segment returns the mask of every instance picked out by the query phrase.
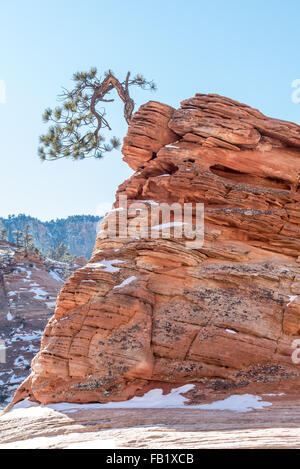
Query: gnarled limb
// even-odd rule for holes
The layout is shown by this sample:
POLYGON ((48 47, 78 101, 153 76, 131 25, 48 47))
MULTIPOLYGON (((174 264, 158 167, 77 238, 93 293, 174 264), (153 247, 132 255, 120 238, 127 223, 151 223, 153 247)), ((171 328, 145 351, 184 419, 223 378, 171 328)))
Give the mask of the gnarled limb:
POLYGON ((103 123, 111 130, 110 126, 108 124, 100 114, 96 110, 96 105, 98 101, 109 102, 115 101, 113 99, 109 100, 104 99, 104 96, 108 93, 114 88, 117 90, 119 96, 124 103, 124 116, 128 124, 130 122, 134 108, 134 102, 132 98, 130 98, 128 87, 130 72, 128 72, 124 85, 110 72, 104 80, 99 85, 95 87, 95 90, 91 100, 91 111, 94 115, 98 121, 98 125, 95 131, 95 136, 97 136, 101 128, 103 123))

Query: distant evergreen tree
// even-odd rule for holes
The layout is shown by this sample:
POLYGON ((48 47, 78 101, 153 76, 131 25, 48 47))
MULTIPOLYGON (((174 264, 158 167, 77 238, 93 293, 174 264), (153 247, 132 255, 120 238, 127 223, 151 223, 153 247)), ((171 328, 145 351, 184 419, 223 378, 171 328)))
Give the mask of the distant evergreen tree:
POLYGON ((45 258, 45 257, 41 250, 32 242, 30 242, 29 245, 28 250, 33 253, 39 255, 42 259, 45 258))
POLYGON ((43 255, 41 251, 34 243, 34 238, 30 231, 30 225, 26 224, 24 231, 22 234, 22 238, 25 255, 27 255, 29 251, 30 252, 37 254, 42 257, 43 257, 43 255))
POLYGON ((62 242, 60 242, 57 247, 58 248, 50 248, 49 253, 49 257, 54 260, 61 262, 67 263, 68 264, 74 261, 75 257, 70 254, 68 250, 66 245, 62 242))
POLYGON ((17 247, 21 247, 23 244, 23 233, 19 230, 15 230, 13 231, 13 235, 15 242, 15 243, 17 247))
POLYGON ((64 279, 68 279, 71 275, 70 265, 71 264, 67 263, 65 269, 64 267, 63 276, 64 279))
POLYGON ((2 229, 1 227, 0 234, 0 240, 3 241, 8 241, 8 231, 4 226, 2 229))
POLYGON ((131 79, 128 71, 125 81, 121 82, 116 78, 111 70, 105 72, 104 77, 97 77, 97 68, 91 68, 89 72, 78 72, 73 75, 74 87, 71 91, 64 89, 59 99, 63 104, 53 109, 49 108, 44 111, 43 118, 44 122, 52 122, 47 134, 40 136, 41 146, 37 149, 41 160, 54 160, 71 157, 76 160, 92 157, 101 158, 104 154, 120 146, 120 141, 115 137, 111 138, 109 144, 105 143, 105 137, 98 132, 104 128, 112 130, 105 117, 106 113, 103 107, 97 108, 97 105, 114 101, 114 99, 106 99, 105 96, 110 94, 111 90, 116 89, 120 98, 124 103, 124 114, 126 121, 130 122, 134 108, 134 102, 129 93, 129 86, 138 86, 144 89, 156 90, 156 86, 153 81, 148 81, 140 73, 131 79))
POLYGON ((31 245, 33 244, 33 237, 29 230, 30 230, 30 225, 26 223, 24 231, 22 234, 23 236, 23 243, 25 254, 27 254, 31 245))

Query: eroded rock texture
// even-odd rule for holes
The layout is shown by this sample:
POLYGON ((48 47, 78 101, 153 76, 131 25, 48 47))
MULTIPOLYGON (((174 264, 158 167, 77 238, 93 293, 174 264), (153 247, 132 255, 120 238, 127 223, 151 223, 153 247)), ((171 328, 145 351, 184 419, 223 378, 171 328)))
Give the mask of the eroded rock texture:
POLYGON ((108 236, 108 220, 115 212, 106 215, 90 262, 71 276, 59 294, 56 310, 43 335, 41 350, 33 361, 31 375, 18 392, 16 400, 28 395, 43 403, 62 401, 83 402, 120 400, 128 398, 160 383, 197 383, 206 387, 227 388, 241 387, 254 382, 278 382, 299 376, 299 366, 292 361, 292 342, 300 336, 300 126, 266 117, 257 110, 221 96, 199 94, 185 101, 178 110, 156 102, 148 102, 133 116, 123 148, 124 158, 136 173, 120 186, 116 198, 115 208, 119 207, 119 196, 127 195, 129 203, 144 200, 150 206, 155 202, 203 202, 205 206, 205 243, 200 249, 188 249, 183 239, 142 239, 138 237, 111 240, 108 236))

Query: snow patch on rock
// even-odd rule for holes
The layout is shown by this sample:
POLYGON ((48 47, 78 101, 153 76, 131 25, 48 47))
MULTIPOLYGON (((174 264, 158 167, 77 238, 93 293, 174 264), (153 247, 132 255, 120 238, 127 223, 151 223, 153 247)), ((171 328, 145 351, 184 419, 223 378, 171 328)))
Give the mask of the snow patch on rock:
POLYGON ((114 264, 122 263, 124 262, 123 260, 115 259, 113 260, 101 260, 101 262, 93 263, 88 263, 87 266, 91 268, 100 268, 107 272, 113 273, 116 272, 120 271, 120 268, 114 266, 114 264))
MULTIPOLYGON (((39 406, 40 409, 49 409, 60 412, 71 413, 81 410, 106 409, 145 408, 174 408, 195 409, 228 411, 243 412, 248 412, 252 410, 259 409, 273 405, 269 402, 263 401, 261 396, 248 394, 238 395, 233 395, 225 399, 216 401, 209 404, 189 405, 185 404, 190 400, 182 395, 194 388, 194 384, 188 384, 174 389, 169 393, 164 395, 162 389, 155 389, 151 390, 141 397, 135 397, 127 401, 119 402, 109 402, 105 404, 80 404, 64 403, 52 404, 45 406, 39 406)), ((17 412, 22 409, 26 409, 37 406, 37 404, 26 400, 15 405, 10 412, 17 412)))
POLYGON ((136 277, 134 276, 132 276, 126 279, 120 284, 115 286, 114 289, 117 289, 122 288, 127 285, 134 281, 135 279, 136 281, 136 277))

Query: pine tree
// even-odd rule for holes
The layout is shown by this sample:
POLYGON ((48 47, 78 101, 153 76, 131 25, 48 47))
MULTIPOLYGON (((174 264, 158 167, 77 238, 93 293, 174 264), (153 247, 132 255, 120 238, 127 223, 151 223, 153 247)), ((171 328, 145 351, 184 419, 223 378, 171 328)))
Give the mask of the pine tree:
POLYGON ((78 72, 73 75, 74 87, 71 91, 64 89, 59 99, 63 104, 53 109, 47 108, 43 115, 44 122, 52 122, 46 134, 40 137, 41 146, 37 149, 41 160, 54 160, 71 157, 75 160, 92 157, 97 158, 102 158, 104 154, 120 146, 120 140, 115 137, 111 138, 109 144, 105 142, 104 136, 98 132, 102 129, 112 130, 105 117, 106 113, 103 107, 97 108, 97 104, 111 102, 115 99, 106 99, 105 96, 110 94, 113 89, 117 90, 119 96, 124 103, 124 116, 127 122, 130 122, 134 108, 134 102, 129 93, 129 86, 138 86, 144 89, 156 90, 155 82, 146 80, 141 74, 137 74, 134 78, 130 79, 130 72, 128 72, 125 80, 121 83, 110 70, 104 74, 104 78, 98 77, 96 68, 91 68, 89 72, 78 72))
POLYGON ((36 246, 34 242, 34 238, 31 232, 30 231, 30 225, 26 223, 24 231, 22 234, 22 238, 25 255, 27 255, 29 251, 30 252, 37 254, 41 257, 43 257, 43 255, 40 249, 36 246))
POLYGON ((23 242, 23 233, 19 230, 15 230, 14 232, 13 230, 13 235, 15 242, 15 243, 17 247, 21 247, 23 242))
POLYGON ((50 248, 49 251, 49 257, 54 260, 65 263, 69 264, 76 258, 70 254, 66 245, 62 242, 60 242, 56 248, 50 248))
POLYGON ((26 223, 25 228, 23 234, 23 241, 24 251, 26 255, 30 249, 30 245, 31 247, 33 244, 33 240, 34 240, 33 236, 30 232, 30 225, 26 223))
POLYGON ((58 260, 57 257, 57 251, 53 248, 51 248, 53 247, 49 248, 48 253, 48 257, 53 260, 58 260))
POLYGON ((8 231, 4 226, 2 229, 1 227, 0 234, 0 240, 3 241, 8 241, 8 231))

